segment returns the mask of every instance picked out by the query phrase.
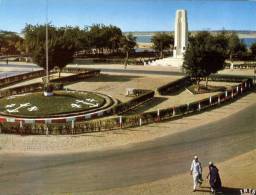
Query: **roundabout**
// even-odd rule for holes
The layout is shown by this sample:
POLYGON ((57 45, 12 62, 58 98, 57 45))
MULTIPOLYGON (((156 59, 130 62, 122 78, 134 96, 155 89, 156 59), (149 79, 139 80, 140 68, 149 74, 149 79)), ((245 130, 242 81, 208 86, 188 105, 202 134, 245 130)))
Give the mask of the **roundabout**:
POLYGON ((45 117, 56 116, 64 114, 68 114, 80 112, 85 111, 83 112, 88 112, 102 107, 106 102, 105 98, 101 95, 93 93, 87 92, 65 91, 55 91, 53 96, 49 97, 43 96, 42 92, 38 92, 15 95, 4 98, 0 100, 0 104, 4 106, 0 110, 1 114, 8 115, 8 116, 27 117, 35 118, 36 117, 45 117))
POLYGON ((33 122, 46 123, 52 122, 61 123, 69 121, 76 121, 89 119, 94 117, 101 116, 106 113, 112 113, 112 108, 118 101, 106 95, 98 93, 85 91, 77 91, 71 90, 65 89, 67 90, 62 90, 54 91, 54 96, 44 96, 42 92, 34 92, 8 96, 0 99, 0 104, 2 105, 0 108, 0 116, 1 120, 22 122, 29 123, 33 122))

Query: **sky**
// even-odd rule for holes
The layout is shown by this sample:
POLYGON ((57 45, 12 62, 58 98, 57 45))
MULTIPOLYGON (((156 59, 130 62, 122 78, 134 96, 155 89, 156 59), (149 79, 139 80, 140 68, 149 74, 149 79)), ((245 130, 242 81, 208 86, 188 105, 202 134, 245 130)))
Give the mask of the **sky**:
POLYGON ((119 27, 124 31, 173 31, 174 27, 175 13, 177 9, 186 9, 188 13, 188 22, 189 30, 256 30, 256 0, 247 1, 243 0, 160 0, 0 0, 0 30, 6 30, 10 31, 21 32, 26 24, 44 24, 46 20, 46 5, 48 1, 48 19, 51 24, 58 26, 67 26, 67 25, 84 27, 99 23, 107 25, 111 24, 119 27))

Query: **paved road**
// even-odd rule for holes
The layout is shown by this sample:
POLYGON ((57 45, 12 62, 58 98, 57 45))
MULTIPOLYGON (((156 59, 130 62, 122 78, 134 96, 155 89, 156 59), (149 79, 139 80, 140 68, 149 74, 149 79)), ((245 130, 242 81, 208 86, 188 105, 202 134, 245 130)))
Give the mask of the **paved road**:
POLYGON ((27 73, 29 71, 17 71, 3 72, 0 71, 0 79, 3 78, 9 77, 21 74, 27 73))
POLYGON ((33 68, 40 68, 40 67, 34 64, 16 64, 11 63, 7 64, 0 64, 0 68, 28 68, 32 69, 33 68))
POLYGON ((52 155, 48 156, 32 155, 28 155, 0 154, 0 184, 1 194, 36 194, 40 193, 44 194, 62 192, 84 192, 128 186, 157 180, 165 178, 188 171, 190 164, 191 157, 195 154, 199 154, 204 166, 210 160, 220 162, 241 154, 252 150, 256 148, 256 111, 256 103, 252 106, 224 120, 181 133, 151 141, 135 145, 132 147, 104 152, 97 152, 63 155, 52 155))
MULTIPOLYGON (((132 67, 130 70, 129 67, 126 69, 125 69, 119 66, 119 67, 114 68, 108 67, 109 68, 99 67, 95 66, 94 68, 90 68, 93 66, 91 65, 83 67, 89 69, 100 69, 102 73, 117 73, 124 74, 122 73, 129 74, 135 74, 156 75, 175 76, 185 76, 185 73, 181 72, 178 71, 174 69, 172 70, 168 69, 164 70, 150 70, 145 67, 145 69, 140 69, 142 70, 136 69, 131 69, 135 67, 132 67)), ((240 75, 234 74, 237 77, 241 76, 240 77, 242 78, 247 77, 253 79, 254 79, 254 76, 252 72, 250 75, 240 75)), ((216 76, 231 76, 232 74, 226 74, 222 73, 220 74, 216 74, 216 76)), ((74 67, 76 66, 71 66, 74 67)), ((140 67, 142 66, 137 66, 140 67)))

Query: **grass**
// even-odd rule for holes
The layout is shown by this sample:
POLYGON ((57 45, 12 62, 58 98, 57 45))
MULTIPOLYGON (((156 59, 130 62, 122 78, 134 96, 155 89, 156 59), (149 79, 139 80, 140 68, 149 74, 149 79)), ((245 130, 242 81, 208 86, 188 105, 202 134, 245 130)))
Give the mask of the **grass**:
POLYGON ((75 92, 55 91, 54 96, 48 97, 43 96, 42 92, 31 93, 22 95, 12 96, 0 99, 0 113, 11 115, 26 117, 42 117, 54 115, 59 114, 77 112, 81 111, 85 111, 96 108, 100 107, 105 103, 105 99, 100 96, 96 94, 84 92, 75 92), (78 100, 83 100, 88 103, 91 103, 95 105, 98 103, 98 106, 94 106, 85 104, 77 101, 78 100), (72 107, 72 103, 80 106, 78 107, 72 107), (95 102, 88 101, 88 99, 94 99, 95 102), (16 112, 11 112, 13 109, 14 111, 16 107, 16 112), (36 111, 35 105, 38 109, 36 111), (21 107, 23 103, 24 107, 21 107), (28 111, 31 110, 33 111, 28 111))
POLYGON ((214 86, 208 85, 207 87, 204 85, 200 85, 199 89, 198 91, 198 86, 194 84, 187 87, 187 88, 191 93, 196 94, 210 93, 215 92, 219 92, 226 91, 227 88, 223 86, 214 86))

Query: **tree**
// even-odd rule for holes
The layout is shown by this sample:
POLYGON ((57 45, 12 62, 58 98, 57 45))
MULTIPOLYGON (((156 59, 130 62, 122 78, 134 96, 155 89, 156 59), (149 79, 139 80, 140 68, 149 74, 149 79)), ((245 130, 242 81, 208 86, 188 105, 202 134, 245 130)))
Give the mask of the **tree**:
POLYGON ((125 53, 126 55, 124 64, 126 69, 126 67, 127 67, 129 55, 132 50, 133 52, 135 45, 136 47, 136 37, 135 37, 131 34, 126 35, 128 36, 123 36, 121 39, 120 43, 121 47, 125 53))
POLYGON ((187 75, 188 75, 195 79, 197 83, 197 90, 199 91, 200 86, 200 82, 202 78, 206 78, 206 86, 207 88, 208 79, 209 75, 216 72, 224 67, 225 55, 225 51, 222 46, 221 47, 218 43, 218 39, 217 39, 211 35, 207 32, 200 32, 194 37, 192 38, 188 48, 185 53, 183 67, 185 70, 187 75))
MULTIPOLYGON (((59 67, 59 76, 62 69, 69 63, 73 61, 73 56, 75 51, 77 51, 80 47, 76 34, 80 32, 77 28, 65 27, 57 28, 49 24, 48 29, 49 39, 48 43, 49 53, 49 71, 55 67, 59 67)), ((23 31, 25 38, 25 44, 27 48, 28 53, 32 56, 33 61, 45 69, 46 68, 45 41, 45 29, 46 29, 45 25, 27 25, 23 31)))
POLYGON ((17 48, 18 43, 23 41, 23 39, 18 35, 14 32, 6 31, 0 31, 0 52, 1 54, 10 55, 15 55, 20 54, 19 48, 17 48))
POLYGON ((253 58, 256 59, 256 43, 253 43, 250 48, 253 58))
POLYGON ((169 49, 170 49, 171 45, 175 44, 174 43, 174 39, 173 36, 165 33, 157 33, 152 37, 151 42, 153 43, 153 47, 159 52, 160 52, 160 58, 163 58, 163 51, 169 49))
POLYGON ((117 52, 123 35, 121 29, 115 26, 109 25, 110 26, 106 26, 101 24, 95 24, 90 27, 89 33, 90 47, 96 50, 98 54, 102 54, 108 52, 108 53, 112 53, 117 52))
POLYGON ((228 55, 228 40, 229 42, 228 32, 224 30, 223 29, 220 33, 216 34, 215 38, 215 42, 218 47, 222 48, 225 53, 225 56, 227 59, 228 55))
POLYGON ((235 57, 241 59, 241 57, 245 54, 246 50, 246 46, 242 43, 237 35, 238 34, 233 33, 229 36, 228 41, 228 48, 229 60, 232 62, 234 58, 235 57))

